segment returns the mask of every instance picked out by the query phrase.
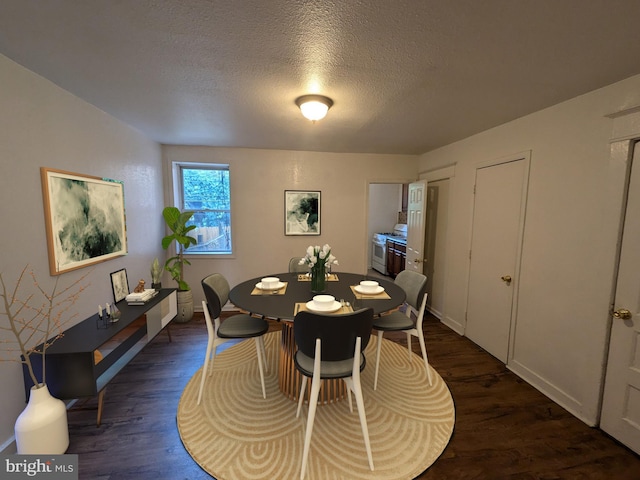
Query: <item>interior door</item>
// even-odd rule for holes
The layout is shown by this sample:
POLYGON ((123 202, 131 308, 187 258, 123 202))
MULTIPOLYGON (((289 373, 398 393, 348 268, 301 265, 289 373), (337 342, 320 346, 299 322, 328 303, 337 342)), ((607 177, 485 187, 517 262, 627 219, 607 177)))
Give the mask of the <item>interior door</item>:
POLYGON ((619 265, 604 391, 601 421, 601 428, 640 455, 640 274, 640 200, 640 146, 637 142, 633 156, 620 255, 619 265))
POLYGON ((424 253, 425 219, 427 182, 423 180, 409 184, 408 194, 407 219, 407 241, 406 262, 405 269, 423 273, 423 263, 425 259, 424 253))
POLYGON ((503 362, 507 362, 517 262, 522 224, 523 191, 527 164, 524 159, 520 159, 476 169, 475 195, 470 263, 469 287, 467 310, 466 336, 503 362))

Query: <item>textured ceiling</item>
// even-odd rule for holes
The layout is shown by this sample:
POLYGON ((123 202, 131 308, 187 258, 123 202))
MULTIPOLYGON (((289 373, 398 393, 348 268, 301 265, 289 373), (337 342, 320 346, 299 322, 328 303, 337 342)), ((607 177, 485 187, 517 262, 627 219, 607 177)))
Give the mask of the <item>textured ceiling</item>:
POLYGON ((622 79, 640 73, 640 0, 371 0, 1 0, 0 5, 0 53, 134 127, 160 143, 342 152, 422 153, 622 79), (314 125, 302 117, 294 102, 297 96, 319 92, 335 100, 327 117, 314 125))

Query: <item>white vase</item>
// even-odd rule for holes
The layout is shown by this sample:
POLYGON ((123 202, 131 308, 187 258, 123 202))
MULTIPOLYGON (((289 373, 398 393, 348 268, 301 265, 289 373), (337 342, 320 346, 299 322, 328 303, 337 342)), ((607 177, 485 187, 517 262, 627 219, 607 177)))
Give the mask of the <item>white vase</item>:
POLYGON ((45 383, 40 388, 32 387, 30 393, 29 401, 26 407, 15 422, 15 435, 18 454, 62 454, 66 452, 69 442, 67 411, 64 402, 52 396, 45 383))

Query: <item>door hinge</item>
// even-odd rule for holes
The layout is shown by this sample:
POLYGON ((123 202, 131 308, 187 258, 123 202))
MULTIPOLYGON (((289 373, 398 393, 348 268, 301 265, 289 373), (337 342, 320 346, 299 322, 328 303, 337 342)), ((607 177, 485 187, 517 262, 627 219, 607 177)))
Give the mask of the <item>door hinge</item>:
POLYGON ((472 255, 472 250, 469 250, 469 259, 471 259, 472 255))
POLYGON ((476 186, 474 183, 473 192, 474 196, 476 193, 476 186))

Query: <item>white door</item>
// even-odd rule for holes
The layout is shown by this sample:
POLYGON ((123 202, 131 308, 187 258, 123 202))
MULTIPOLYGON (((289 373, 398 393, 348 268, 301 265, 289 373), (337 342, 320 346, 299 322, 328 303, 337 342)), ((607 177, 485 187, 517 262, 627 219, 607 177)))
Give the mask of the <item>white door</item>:
POLYGON ((510 331, 514 293, 514 286, 517 279, 517 265, 522 227, 522 216, 527 165, 524 159, 512 161, 476 169, 476 179, 472 238, 470 254, 470 264, 469 287, 465 335, 480 346, 503 362, 507 363, 510 331))
POLYGON ((625 218, 623 230, 613 317, 605 382, 601 421, 601 428, 640 455, 640 274, 640 179, 640 146, 637 142, 633 157, 625 218))
POLYGON ((405 269, 423 273, 424 249, 425 225, 425 216, 427 183, 425 180, 409 184, 408 195, 407 218, 407 245, 405 269))

